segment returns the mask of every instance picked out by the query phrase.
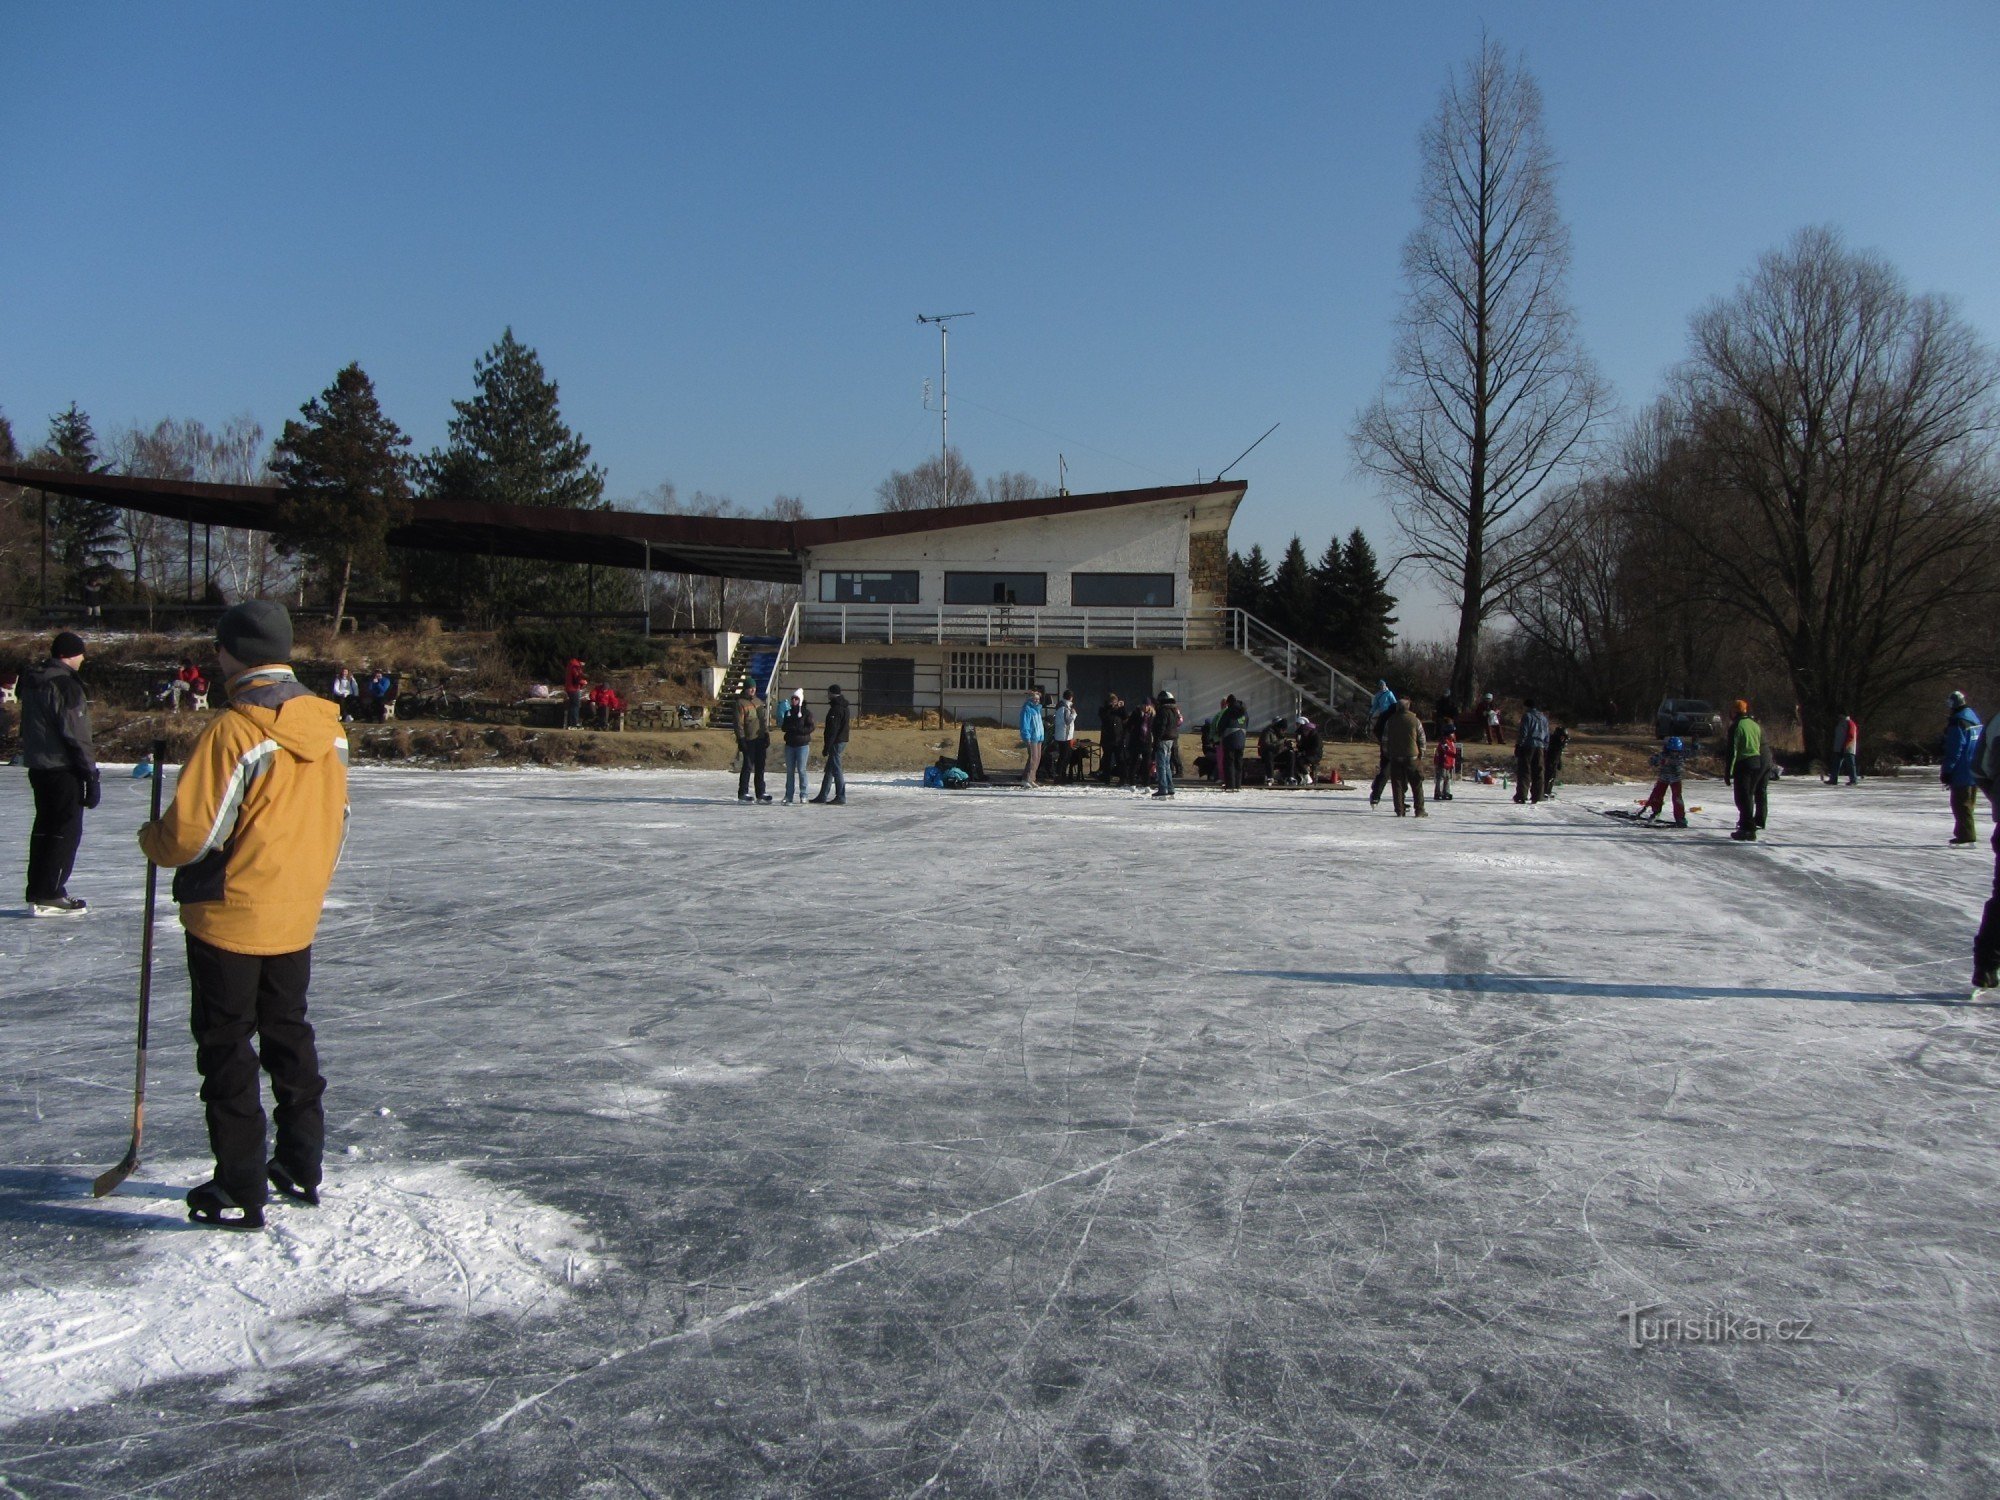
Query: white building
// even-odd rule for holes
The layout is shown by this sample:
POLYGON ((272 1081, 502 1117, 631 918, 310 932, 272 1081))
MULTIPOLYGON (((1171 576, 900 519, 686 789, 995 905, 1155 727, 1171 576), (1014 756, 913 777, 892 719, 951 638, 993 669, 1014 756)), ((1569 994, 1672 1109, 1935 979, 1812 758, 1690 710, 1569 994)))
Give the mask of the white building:
POLYGON ((1356 683, 1227 602, 1228 527, 1247 486, 1226 482, 795 522, 803 599, 778 642, 725 640, 722 656, 743 673, 758 656, 775 661, 774 699, 800 686, 817 702, 838 683, 863 715, 941 709, 955 718, 1011 721, 1028 687, 1075 691, 1085 729, 1096 728, 1098 703, 1114 688, 1129 702, 1171 689, 1193 723, 1233 691, 1258 723, 1284 710, 1332 710, 1368 696, 1356 683))

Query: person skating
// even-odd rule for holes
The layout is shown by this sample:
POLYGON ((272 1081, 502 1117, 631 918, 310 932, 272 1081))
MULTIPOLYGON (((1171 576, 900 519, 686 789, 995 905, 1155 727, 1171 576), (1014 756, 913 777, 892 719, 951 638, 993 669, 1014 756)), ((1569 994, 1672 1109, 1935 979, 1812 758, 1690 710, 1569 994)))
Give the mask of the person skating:
POLYGON ((186 1195, 190 1218, 209 1227, 261 1228, 268 1184, 293 1201, 317 1204, 324 1142, 323 1091, 314 1030, 306 1014, 312 944, 347 825, 347 748, 336 705, 301 686, 290 668, 292 624, 282 603, 255 601, 233 606, 218 621, 218 654, 229 705, 202 734, 185 760, 170 808, 140 830, 139 843, 150 861, 176 870, 172 892, 185 932, 192 995, 191 1026, 216 1173, 186 1195), (276 1133, 268 1161, 259 1067, 271 1075, 276 1133))
POLYGON ((101 781, 92 746, 89 699, 78 673, 87 652, 83 639, 66 630, 53 637, 49 659, 23 673, 19 681, 21 759, 27 770, 36 810, 29 841, 25 897, 32 916, 82 915, 88 904, 66 891, 82 837, 84 812, 100 805, 101 781))
POLYGON ((1026 753, 1023 787, 1034 788, 1037 784, 1036 778, 1046 738, 1046 722, 1043 714, 1042 695, 1039 688, 1029 688, 1018 715, 1018 732, 1026 753))
POLYGON ((810 748, 816 722, 806 702, 803 688, 795 688, 780 711, 779 724, 783 740, 786 778, 783 802, 787 805, 802 805, 807 801, 810 748))
POLYGON ((1243 764, 1247 740, 1248 722, 1247 709, 1233 693, 1227 697, 1217 723, 1223 787, 1228 792, 1240 792, 1243 780, 1243 764))
POLYGON ((754 684, 746 684, 736 704, 735 725, 739 764, 738 801, 751 803, 753 776, 756 802, 769 803, 772 799, 766 788, 766 770, 771 728, 768 710, 759 697, 754 684))
POLYGON ((2000 732, 1990 720, 1984 729, 1974 757, 1973 774, 1975 785, 1986 795, 1994 828, 1991 840, 1995 861, 1993 888, 1983 910, 1982 920, 1974 939, 1974 991, 2000 989, 2000 732))
POLYGON ((839 684, 829 686, 827 709, 822 731, 824 765, 821 788, 812 801, 819 804, 844 805, 846 801, 842 761, 849 738, 850 710, 839 684))
POLYGON ((1642 806, 1646 817, 1656 819, 1662 814, 1667 792, 1671 790, 1673 806, 1673 825, 1679 827, 1688 826, 1682 786, 1685 761, 1685 742, 1678 736, 1670 736, 1666 740, 1661 751, 1649 757, 1649 764, 1656 768, 1657 778, 1654 787, 1642 806))
POLYGON ((1858 721, 1849 713, 1844 712, 1837 717, 1834 733, 1834 755, 1828 782, 1836 785, 1844 773, 1847 787, 1858 786, 1858 721))
POLYGON ((1406 792, 1413 803, 1414 816, 1425 818, 1422 761, 1425 753, 1426 739, 1421 719, 1408 701, 1399 701, 1395 709, 1386 718, 1383 746, 1388 763, 1395 815, 1405 817, 1406 792))
POLYGON ((1729 837, 1743 841, 1755 841, 1765 824, 1767 812, 1767 768, 1762 728, 1752 715, 1747 700, 1735 700, 1734 712, 1725 765, 1725 781, 1732 789, 1738 814, 1738 825, 1729 837))
POLYGON ((1153 796, 1170 798, 1174 796, 1173 758, 1182 724, 1182 716, 1173 692, 1161 688, 1156 697, 1151 728, 1156 785, 1153 796))
POLYGON ((1976 795, 1973 769, 1974 757, 1982 736, 1982 725, 1961 691, 1953 691, 1948 699, 1948 718, 1944 735, 1940 780, 1948 788, 1953 819, 1952 845, 1970 845, 1977 841, 1974 818, 1976 795))
POLYGON ((1547 794, 1547 770, 1546 757, 1550 732, 1549 720, 1536 706, 1534 699, 1525 700, 1515 748, 1516 782, 1513 800, 1517 803, 1539 803, 1547 794))
POLYGON ((1441 723, 1441 736, 1435 751, 1435 782, 1433 797, 1436 801, 1453 800, 1452 782, 1459 762, 1459 746, 1454 722, 1448 717, 1441 723))
POLYGON ((1370 709, 1371 732, 1378 745, 1378 769, 1371 783, 1369 802, 1371 808, 1379 805, 1385 788, 1390 778, 1390 763, 1385 741, 1386 724, 1396 710, 1397 698, 1384 679, 1379 679, 1378 690, 1371 700, 1370 709))

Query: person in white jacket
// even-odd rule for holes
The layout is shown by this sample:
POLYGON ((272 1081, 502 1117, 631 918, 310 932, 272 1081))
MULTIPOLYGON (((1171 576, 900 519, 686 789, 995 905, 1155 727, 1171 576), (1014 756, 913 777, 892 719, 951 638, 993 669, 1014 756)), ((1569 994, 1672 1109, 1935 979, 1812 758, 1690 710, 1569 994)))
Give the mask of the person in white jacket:
POLYGON ((1053 732, 1050 750, 1053 780, 1059 784, 1066 780, 1075 746, 1078 717, 1073 690, 1064 689, 1053 711, 1053 732))

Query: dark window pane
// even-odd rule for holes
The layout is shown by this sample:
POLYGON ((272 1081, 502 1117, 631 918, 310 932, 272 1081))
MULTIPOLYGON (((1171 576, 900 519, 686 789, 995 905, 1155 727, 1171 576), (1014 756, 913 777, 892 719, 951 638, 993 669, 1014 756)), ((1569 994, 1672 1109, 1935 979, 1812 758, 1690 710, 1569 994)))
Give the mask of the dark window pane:
POLYGON ((919 602, 919 574, 915 571, 854 573, 821 572, 820 577, 820 601, 826 603, 901 604, 919 602))
POLYGON ((1075 607, 1165 608, 1174 606, 1174 574, 1096 573, 1077 573, 1072 575, 1072 602, 1075 607))
POLYGON ((1046 573, 1019 573, 947 572, 945 576, 945 603, 961 605, 1044 605, 1046 601, 1046 573))

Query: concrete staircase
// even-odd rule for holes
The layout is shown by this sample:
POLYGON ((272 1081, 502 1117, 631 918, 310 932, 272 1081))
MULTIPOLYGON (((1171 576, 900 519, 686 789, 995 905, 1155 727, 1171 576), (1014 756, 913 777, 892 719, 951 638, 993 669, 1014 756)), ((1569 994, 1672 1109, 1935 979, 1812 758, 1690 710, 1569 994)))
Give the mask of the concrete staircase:
POLYGON ((1229 644, 1264 671, 1283 681, 1303 704, 1309 704, 1322 713, 1365 713, 1373 694, 1360 683, 1244 610, 1227 610, 1229 644))
POLYGON ((716 723, 733 722, 734 705, 748 683, 753 683, 760 693, 768 697, 772 678, 777 665, 781 642, 780 636, 745 636, 737 637, 717 700, 716 723))

